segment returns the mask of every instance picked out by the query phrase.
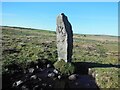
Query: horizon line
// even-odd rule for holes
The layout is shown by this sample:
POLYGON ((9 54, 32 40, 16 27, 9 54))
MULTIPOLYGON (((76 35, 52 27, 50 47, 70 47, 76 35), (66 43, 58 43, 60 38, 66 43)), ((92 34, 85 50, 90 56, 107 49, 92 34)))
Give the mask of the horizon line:
MULTIPOLYGON (((55 31, 48 29, 37 28, 31 27, 20 26, 16 26, 4 25, 0 25, 0 27, 8 27, 21 28, 28 29, 41 30, 50 31, 55 32, 55 31)), ((74 33, 73 31, 73 34, 77 34, 88 35, 94 35, 107 36, 111 36, 120 37, 119 33, 118 35, 103 34, 98 34, 92 33, 94 34, 86 33, 74 33)))

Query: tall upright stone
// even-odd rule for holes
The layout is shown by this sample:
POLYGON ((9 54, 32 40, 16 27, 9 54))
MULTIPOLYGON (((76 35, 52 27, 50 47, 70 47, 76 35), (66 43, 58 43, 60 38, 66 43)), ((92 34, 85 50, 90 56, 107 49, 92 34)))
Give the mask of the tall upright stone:
POLYGON ((58 56, 58 60, 65 60, 65 62, 71 62, 72 58, 72 54, 73 44, 73 36, 72 27, 69 21, 68 20, 67 16, 64 15, 64 13, 60 13, 62 14, 58 15, 57 20, 57 24, 56 22, 57 26, 56 30, 57 38, 57 48, 58 56))

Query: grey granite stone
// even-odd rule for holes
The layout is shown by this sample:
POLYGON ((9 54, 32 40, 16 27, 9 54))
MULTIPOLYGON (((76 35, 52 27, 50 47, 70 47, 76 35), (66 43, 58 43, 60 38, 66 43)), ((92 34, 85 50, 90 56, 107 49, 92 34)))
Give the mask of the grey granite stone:
POLYGON ((72 58, 72 54, 73 44, 73 36, 72 27, 69 21, 68 20, 67 16, 65 16, 62 12, 59 16, 58 14, 57 20, 57 24, 56 22, 57 26, 56 30, 57 38, 57 48, 58 56, 58 60, 62 60, 62 59, 66 61, 64 62, 71 62, 72 58))

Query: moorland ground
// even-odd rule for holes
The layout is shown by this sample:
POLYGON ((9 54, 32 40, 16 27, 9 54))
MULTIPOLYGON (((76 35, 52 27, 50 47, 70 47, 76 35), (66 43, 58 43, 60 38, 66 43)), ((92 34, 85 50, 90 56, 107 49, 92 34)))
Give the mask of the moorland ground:
MULTIPOLYGON (((36 60, 42 60, 42 59, 51 61, 53 64, 56 60, 57 62, 57 56, 56 37, 56 33, 57 32, 44 30, 27 28, 17 27, 13 27, 3 26, 2 29, 2 47, 3 51, 2 56, 2 64, 3 62, 2 69, 2 73, 9 73, 9 69, 6 69, 6 65, 7 66, 15 62, 16 63, 20 65, 23 69, 26 68, 29 63, 33 61, 34 62, 36 62, 36 60)), ((95 78, 97 83, 100 88, 118 88, 119 86, 118 79, 120 78, 119 67, 114 67, 114 65, 118 65, 118 38, 117 36, 101 35, 94 35, 78 34, 74 34, 73 39, 73 51, 72 62, 85 62, 91 64, 93 64, 88 68, 91 69, 90 72, 95 78)))

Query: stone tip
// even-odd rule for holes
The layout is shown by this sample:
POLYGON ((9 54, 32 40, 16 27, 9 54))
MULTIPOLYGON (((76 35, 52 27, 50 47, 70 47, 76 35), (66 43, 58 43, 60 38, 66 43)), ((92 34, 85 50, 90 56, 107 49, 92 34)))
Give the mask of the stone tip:
POLYGON ((61 15, 66 15, 63 13, 61 13, 61 15))

